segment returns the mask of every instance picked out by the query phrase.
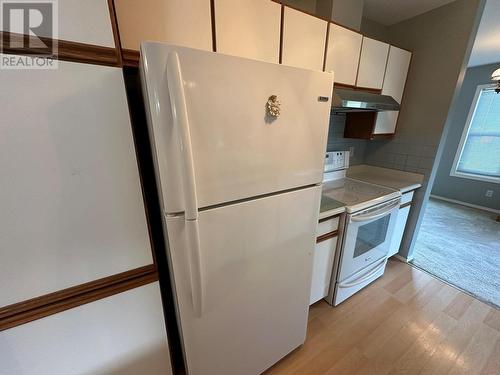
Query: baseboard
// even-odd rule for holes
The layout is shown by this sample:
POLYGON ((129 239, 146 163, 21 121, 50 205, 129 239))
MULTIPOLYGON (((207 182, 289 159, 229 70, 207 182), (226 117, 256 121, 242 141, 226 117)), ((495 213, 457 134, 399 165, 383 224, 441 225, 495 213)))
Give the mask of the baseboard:
POLYGON ((408 258, 408 259, 398 254, 394 254, 396 255, 393 255, 393 257, 401 261, 401 262, 408 263, 414 258, 408 258))
POLYGON ((482 206, 472 204, 465 202, 436 195, 431 194, 430 197, 436 199, 444 201, 461 205, 490 212, 495 214, 500 215, 500 210, 489 208, 482 206))

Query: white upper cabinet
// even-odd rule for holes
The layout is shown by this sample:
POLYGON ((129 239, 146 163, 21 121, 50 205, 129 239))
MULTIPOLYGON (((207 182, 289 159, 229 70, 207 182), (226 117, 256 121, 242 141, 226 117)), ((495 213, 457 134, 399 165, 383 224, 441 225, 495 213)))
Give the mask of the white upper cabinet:
POLYGON ((398 48, 394 46, 390 46, 384 82, 382 90, 382 94, 389 95, 393 97, 399 103, 401 103, 411 58, 411 52, 398 48))
MULTIPOLYGON (((410 62, 412 53, 410 52, 390 45, 389 56, 387 62, 385 77, 382 90, 382 94, 391 96, 401 104, 410 62)), ((374 130, 374 134, 391 134, 395 133, 399 111, 378 112, 374 130)))
POLYGON ((363 35, 332 23, 330 25, 325 71, 334 71, 335 77, 335 82, 350 85, 355 85, 361 48, 362 39, 363 35))
POLYGON ((108 4, 108 0, 63 0, 57 2, 58 24, 58 35, 46 34, 45 30, 37 31, 38 35, 50 38, 114 48, 115 46, 108 4))
POLYGON ((115 7, 117 16, 122 48, 134 50, 139 50, 141 41, 159 41, 194 48, 212 51, 211 13, 209 0, 115 0, 115 7))
POLYGON ((282 58, 282 63, 287 65, 314 70, 323 70, 324 53, 326 38, 327 22, 299 11, 285 7, 284 16, 283 35, 282 58))
POLYGON ((217 52, 275 63, 279 63, 281 7, 278 3, 267 0, 215 0, 216 37, 217 41, 217 52))
POLYGON ((364 36, 363 39, 359 64, 356 86, 365 88, 382 89, 386 65, 389 49, 389 44, 378 41, 364 36))
POLYGON ((0 285, 9 287, 0 288, 0 307, 150 264, 153 262, 124 83, 121 69, 96 65, 59 61, 58 70, 11 70, 2 72, 2 89, 0 93, 0 107, 3 117, 0 127, 0 173, 2 177, 0 192, 0 285))

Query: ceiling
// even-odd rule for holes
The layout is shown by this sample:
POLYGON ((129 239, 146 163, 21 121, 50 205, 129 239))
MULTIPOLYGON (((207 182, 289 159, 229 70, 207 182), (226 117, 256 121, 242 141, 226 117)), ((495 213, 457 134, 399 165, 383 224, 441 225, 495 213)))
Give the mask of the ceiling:
MULTIPOLYGON (((419 15, 454 1, 455 0, 365 0, 364 11, 363 16, 369 19, 388 26, 419 15)), ((498 2, 498 0, 492 0, 498 2)))
POLYGON ((468 66, 475 66, 496 63, 500 63, 500 0, 488 0, 485 7, 473 48, 468 66))

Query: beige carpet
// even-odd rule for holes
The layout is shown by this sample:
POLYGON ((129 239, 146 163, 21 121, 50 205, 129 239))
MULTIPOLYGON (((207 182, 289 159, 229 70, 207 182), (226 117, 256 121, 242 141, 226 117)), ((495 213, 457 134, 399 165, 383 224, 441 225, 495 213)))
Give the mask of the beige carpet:
POLYGON ((482 300, 500 308, 500 222, 495 222, 495 214, 431 198, 427 207, 422 225, 415 246, 413 264, 458 287, 482 300))

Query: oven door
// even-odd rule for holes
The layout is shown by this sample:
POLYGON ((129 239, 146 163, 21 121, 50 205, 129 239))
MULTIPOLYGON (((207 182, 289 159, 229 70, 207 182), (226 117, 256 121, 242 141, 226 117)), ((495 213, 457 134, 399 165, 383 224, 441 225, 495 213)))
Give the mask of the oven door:
POLYGON ((338 280, 340 282, 357 272, 370 265, 387 257, 399 209, 400 201, 400 197, 362 211, 347 216, 341 264, 338 280))

